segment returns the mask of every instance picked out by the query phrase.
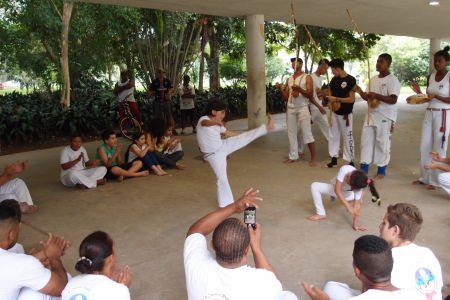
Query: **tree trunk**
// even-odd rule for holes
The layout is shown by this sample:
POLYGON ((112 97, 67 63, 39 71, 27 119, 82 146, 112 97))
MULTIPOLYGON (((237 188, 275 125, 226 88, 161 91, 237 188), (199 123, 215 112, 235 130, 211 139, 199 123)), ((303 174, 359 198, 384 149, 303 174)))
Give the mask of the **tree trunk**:
POLYGON ((61 37, 61 59, 60 57, 62 80, 63 78, 63 89, 62 87, 60 102, 64 109, 70 107, 70 92, 71 92, 69 68, 69 55, 68 57, 69 49, 68 40, 69 30, 69 26, 73 8, 73 1, 69 0, 63 0, 62 26, 61 37))
POLYGON ((214 30, 211 26, 210 33, 209 43, 210 47, 210 55, 206 56, 208 64, 208 70, 210 82, 210 90, 215 90, 219 88, 220 88, 219 64, 219 56, 220 54, 219 47, 214 30))
POLYGON ((199 79, 199 81, 198 86, 200 91, 204 90, 203 84, 205 67, 205 57, 204 53, 207 42, 208 41, 209 33, 208 19, 205 18, 202 25, 202 34, 201 47, 200 52, 201 50, 200 58, 199 79))

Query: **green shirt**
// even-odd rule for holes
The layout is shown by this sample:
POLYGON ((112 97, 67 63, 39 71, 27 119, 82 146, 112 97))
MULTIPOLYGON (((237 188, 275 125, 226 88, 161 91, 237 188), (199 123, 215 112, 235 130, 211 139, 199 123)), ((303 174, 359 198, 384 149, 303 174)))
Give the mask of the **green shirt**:
MULTIPOLYGON (((107 156, 108 161, 109 160, 112 158, 116 151, 116 147, 113 146, 111 149, 108 148, 106 144, 102 144, 101 146, 97 151, 96 158, 100 160, 100 165, 105 166, 104 162, 103 161, 102 162, 99 154, 99 149, 101 148, 103 148, 107 156)), ((111 168, 113 166, 117 166, 118 164, 117 159, 111 164, 111 168)))

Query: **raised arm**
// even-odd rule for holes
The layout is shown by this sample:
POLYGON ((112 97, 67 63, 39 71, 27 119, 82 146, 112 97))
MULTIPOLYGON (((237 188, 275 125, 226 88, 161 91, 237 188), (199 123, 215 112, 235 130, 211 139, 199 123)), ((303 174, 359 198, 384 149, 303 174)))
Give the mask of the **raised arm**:
POLYGON ((256 268, 261 268, 265 269, 274 273, 277 278, 279 278, 278 277, 275 270, 269 261, 262 249, 261 244, 261 230, 262 232, 261 224, 257 223, 255 228, 254 230, 252 226, 248 226, 249 233, 250 237, 250 245, 251 247, 256 268))
POLYGON ((235 202, 208 214, 197 221, 190 227, 187 233, 187 237, 195 233, 199 233, 206 236, 212 232, 221 222, 229 217, 234 214, 241 213, 249 206, 253 206, 258 207, 255 201, 262 201, 262 198, 258 197, 259 190, 255 190, 251 188, 245 192, 243 196, 235 202))

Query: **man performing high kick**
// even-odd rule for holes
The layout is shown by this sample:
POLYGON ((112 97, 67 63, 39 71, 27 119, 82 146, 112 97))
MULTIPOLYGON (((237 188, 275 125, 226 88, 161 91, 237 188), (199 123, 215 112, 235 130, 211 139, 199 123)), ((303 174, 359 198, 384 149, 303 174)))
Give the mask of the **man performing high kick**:
POLYGON ((199 119, 197 126, 197 139, 200 150, 203 154, 203 158, 210 164, 217 178, 217 194, 219 207, 224 207, 234 202, 232 191, 227 176, 227 156, 235 151, 240 149, 259 137, 274 129, 272 117, 269 113, 267 125, 262 125, 255 129, 239 134, 228 130, 225 126, 223 120, 226 113, 226 106, 221 100, 212 100, 208 103, 207 114, 199 119))

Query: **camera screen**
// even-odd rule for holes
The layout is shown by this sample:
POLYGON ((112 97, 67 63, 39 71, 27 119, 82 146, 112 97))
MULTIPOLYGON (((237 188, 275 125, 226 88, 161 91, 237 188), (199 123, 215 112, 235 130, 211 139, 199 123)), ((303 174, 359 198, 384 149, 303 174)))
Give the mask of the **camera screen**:
POLYGON ((245 210, 244 213, 244 223, 247 224, 256 224, 256 210, 245 210))

